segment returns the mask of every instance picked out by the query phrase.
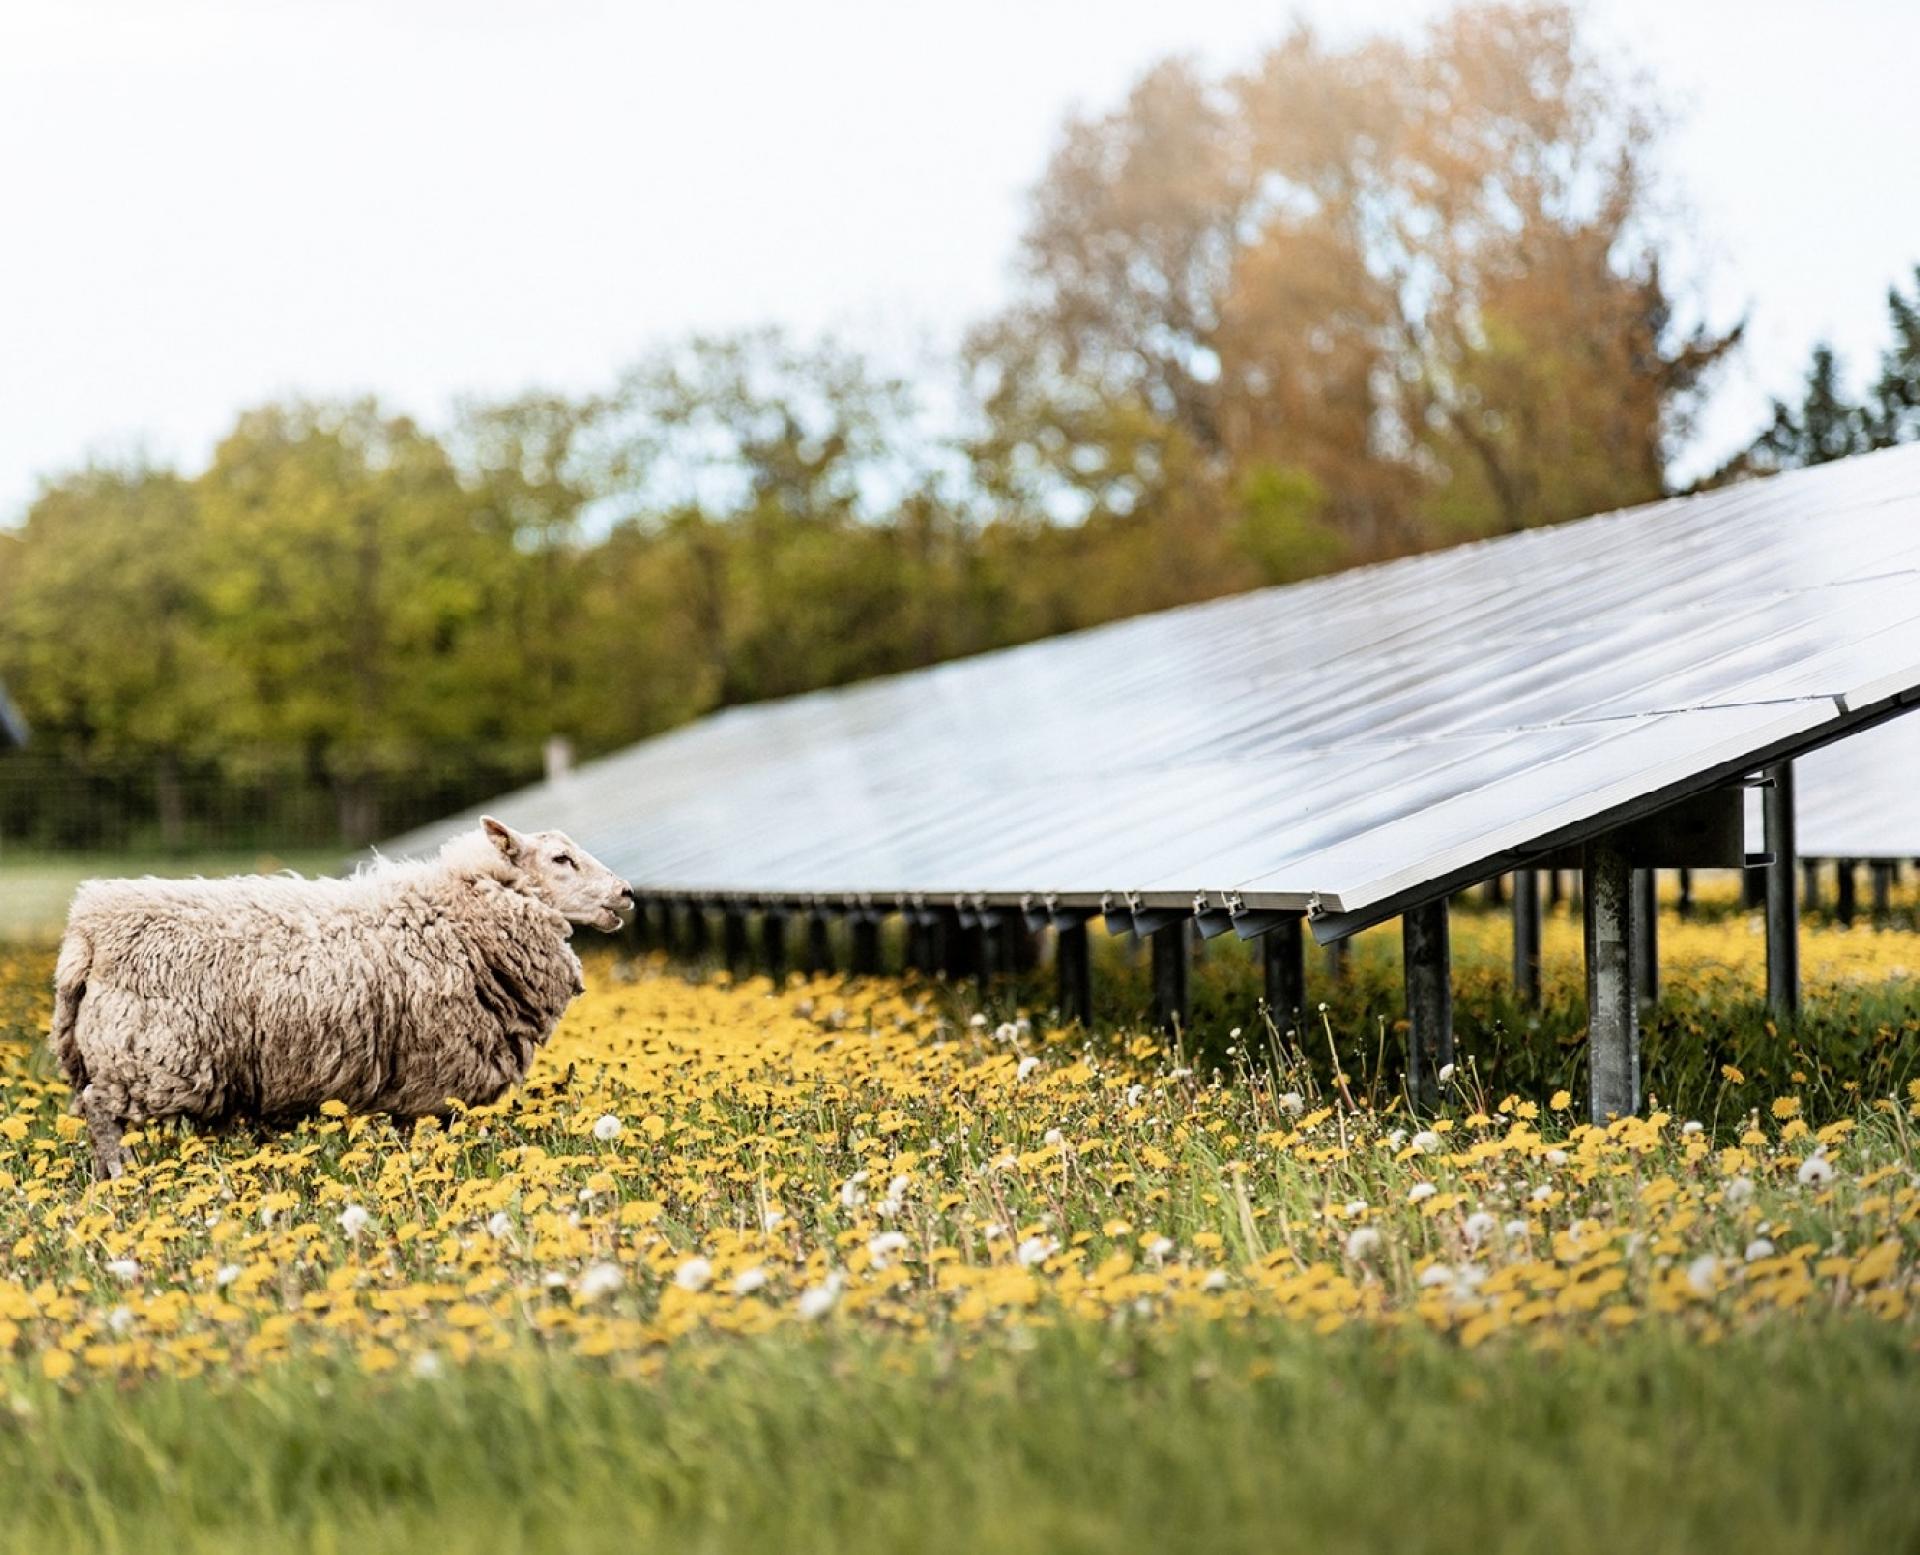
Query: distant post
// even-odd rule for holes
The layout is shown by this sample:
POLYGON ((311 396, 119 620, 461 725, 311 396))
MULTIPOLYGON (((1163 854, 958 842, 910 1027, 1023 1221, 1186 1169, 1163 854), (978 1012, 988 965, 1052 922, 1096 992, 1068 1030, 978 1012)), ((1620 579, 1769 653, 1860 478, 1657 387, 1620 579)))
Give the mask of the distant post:
POLYGON ((856 976, 876 976, 881 970, 881 927, 879 917, 872 912, 861 910, 850 915, 851 947, 849 970, 856 976))
POLYGON ((768 908, 761 917, 761 943, 763 964, 768 975, 777 989, 784 984, 787 970, 787 913, 781 908, 768 908))
POLYGON ((1192 926, 1191 919, 1183 918, 1151 935, 1153 1006, 1153 1019, 1171 1035, 1187 1030, 1189 1010, 1189 980, 1192 926))
POLYGON ((1515 871, 1512 908, 1513 918, 1513 980, 1516 1000, 1523 1008, 1538 1008, 1540 1001, 1542 918, 1538 871, 1524 869, 1515 871))
POLYGON ((1063 1021, 1077 1021, 1084 1026, 1091 1025, 1092 1001, 1089 927, 1086 918, 1076 915, 1058 920, 1056 931, 1055 964, 1057 983, 1057 1001, 1063 1021))
POLYGON ((730 905, 722 911, 722 946, 724 963, 730 972, 740 974, 748 965, 748 930, 745 912, 737 906, 730 905))
POLYGON ((1279 1032, 1302 1031, 1307 1003, 1306 971, 1302 919, 1294 915, 1285 919, 1261 938, 1264 996, 1279 1032))
POLYGON ((1884 925, 1891 913, 1892 888, 1894 883, 1894 862, 1886 859, 1876 859, 1870 863, 1872 900, 1872 912, 1876 924, 1884 925))
POLYGON ((1836 878, 1835 919, 1842 926, 1851 926, 1856 916, 1857 898, 1856 860, 1841 857, 1835 861, 1836 878))
POLYGON ((1449 918, 1447 901, 1442 898, 1403 913, 1403 966, 1408 1020, 1407 1081, 1409 1092, 1421 1106, 1431 1107, 1439 1100, 1439 1070, 1454 1063, 1454 1040, 1451 1003, 1449 918))
POLYGON ((1632 974, 1637 999, 1644 1010, 1657 1006, 1659 995, 1657 920, 1657 870, 1650 868, 1636 868, 1633 873, 1634 909, 1632 916, 1632 974))
POLYGON ((1609 834, 1588 842, 1583 849, 1583 910, 1589 1033, 1589 1118, 1596 1126, 1637 1111, 1639 1103, 1639 1034, 1637 1002, 1632 976, 1633 871, 1627 852, 1617 837, 1609 834))
POLYGON ((1794 780, 1792 762, 1781 762, 1768 769, 1772 782, 1763 792, 1763 814, 1766 846, 1773 859, 1766 873, 1767 998, 1770 1007, 1778 1020, 1797 1019, 1800 997, 1794 780))
POLYGON ((833 950, 830 918, 825 911, 817 909, 808 915, 807 924, 805 970, 810 975, 824 975, 833 972, 833 950))

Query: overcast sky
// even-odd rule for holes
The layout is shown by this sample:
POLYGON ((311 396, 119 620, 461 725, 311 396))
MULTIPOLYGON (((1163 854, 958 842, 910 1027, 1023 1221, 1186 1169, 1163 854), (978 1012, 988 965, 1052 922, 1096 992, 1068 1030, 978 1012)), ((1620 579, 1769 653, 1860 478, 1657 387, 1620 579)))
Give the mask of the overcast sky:
MULTIPOLYGON (((1339 38, 1364 27, 1411 28, 1437 8, 1423 0, 1343 0, 1271 6, 1240 0, 807 0, 699 0, 692 4, 479 0, 3 0, 0 35, 0 523, 18 516, 41 474, 134 448, 194 468, 240 407, 277 394, 368 392, 434 421, 457 393, 593 387, 649 343, 691 329, 779 321, 904 353, 914 341, 943 344, 1003 298, 1023 200, 1069 107, 1106 107, 1153 58, 1184 50, 1217 67, 1243 63, 1302 13, 1339 38)), ((1910 121, 1920 8, 1909 0, 1594 0, 1596 30, 1632 50, 1686 115, 1668 161, 1692 208, 1686 259, 1717 322, 1751 312, 1750 346, 1726 381, 1689 468, 1744 438, 1771 392, 1791 385, 1814 338, 1829 336, 1862 374, 1883 337, 1883 291, 1920 261, 1920 193, 1910 121)))

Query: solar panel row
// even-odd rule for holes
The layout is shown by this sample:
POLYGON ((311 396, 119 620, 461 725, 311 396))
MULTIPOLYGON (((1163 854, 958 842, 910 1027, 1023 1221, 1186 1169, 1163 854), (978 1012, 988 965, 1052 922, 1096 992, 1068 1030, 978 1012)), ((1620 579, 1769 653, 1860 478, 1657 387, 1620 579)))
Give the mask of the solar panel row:
MULTIPOLYGON (((792 904, 1051 901, 1060 907, 1312 911, 1322 936, 1342 933, 1859 728, 1920 697, 1920 448, 1909 448, 1116 624, 852 687, 724 712, 489 806, 512 824, 563 827, 648 893, 792 904)), ((473 815, 389 843, 389 852, 425 848, 473 815)))

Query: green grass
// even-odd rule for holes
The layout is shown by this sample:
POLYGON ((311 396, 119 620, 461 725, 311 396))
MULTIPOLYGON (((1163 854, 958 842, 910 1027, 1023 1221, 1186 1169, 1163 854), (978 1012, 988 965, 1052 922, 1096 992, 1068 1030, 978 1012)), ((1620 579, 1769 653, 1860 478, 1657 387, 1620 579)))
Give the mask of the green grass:
POLYGON ((991 1551, 1003 1555, 1115 1550, 1493 1552, 1824 1551, 1913 1549, 1920 1530, 1911 1466, 1920 1390, 1912 1342, 1882 1327, 1813 1321, 1700 1349, 1657 1330, 1557 1355, 1465 1353, 1424 1335, 1374 1334, 1325 1340, 1279 1324, 1156 1332, 1068 1325, 970 1355, 825 1337, 753 1344, 673 1360, 651 1382, 618 1382, 560 1359, 476 1366, 429 1380, 374 1382, 301 1364, 213 1396, 205 1383, 28 1394, 0 1414, 0 1548, 25 1551, 347 1550, 991 1551))
POLYGON ((284 853, 234 852, 175 855, 41 853, 0 848, 0 943, 46 943, 58 939, 73 892, 83 880, 104 876, 140 876, 149 874, 166 877, 214 876, 245 872, 270 872, 290 868, 305 874, 335 873, 341 867, 342 855, 338 850, 309 850, 284 853))

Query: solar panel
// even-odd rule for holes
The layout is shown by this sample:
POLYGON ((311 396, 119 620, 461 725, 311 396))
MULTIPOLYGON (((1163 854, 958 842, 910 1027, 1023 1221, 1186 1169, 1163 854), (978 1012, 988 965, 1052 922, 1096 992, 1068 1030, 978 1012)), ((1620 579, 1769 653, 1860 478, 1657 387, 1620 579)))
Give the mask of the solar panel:
MULTIPOLYGON (((851 687, 723 712, 487 806, 514 825, 562 827, 646 892, 803 903, 970 899, 1006 904, 1043 896, 1080 909, 1128 898, 1143 906, 1311 910, 1338 933, 1863 726, 1920 695, 1920 446, 1144 617, 851 687)), ((388 852, 427 847, 478 812, 389 843, 388 852)))
POLYGON ((1920 859, 1920 715, 1907 716, 1817 751, 1798 761, 1798 841, 1800 855, 1807 858, 1874 860, 1920 859))

